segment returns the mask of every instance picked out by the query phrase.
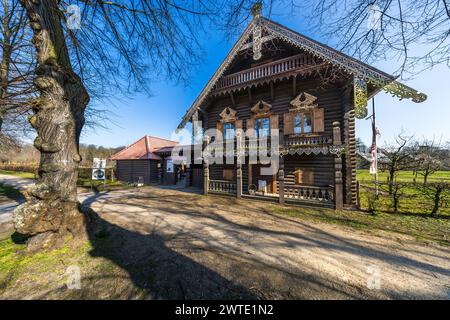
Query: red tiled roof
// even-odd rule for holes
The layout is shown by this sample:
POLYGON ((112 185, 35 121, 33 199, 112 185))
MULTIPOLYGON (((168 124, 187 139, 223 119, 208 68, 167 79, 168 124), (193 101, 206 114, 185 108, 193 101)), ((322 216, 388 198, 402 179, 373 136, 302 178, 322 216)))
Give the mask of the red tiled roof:
POLYGON ((140 139, 126 148, 111 156, 109 160, 125 160, 144 159, 148 159, 159 160, 162 158, 155 153, 161 149, 165 149, 169 147, 172 147, 178 144, 178 142, 151 136, 145 136, 140 139))

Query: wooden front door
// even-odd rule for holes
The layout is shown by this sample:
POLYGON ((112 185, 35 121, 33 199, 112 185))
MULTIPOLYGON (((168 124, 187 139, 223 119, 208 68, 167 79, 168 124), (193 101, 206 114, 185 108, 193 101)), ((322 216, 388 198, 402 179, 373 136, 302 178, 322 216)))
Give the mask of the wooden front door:
POLYGON ((252 164, 251 167, 251 172, 248 173, 251 174, 251 179, 248 180, 252 182, 251 183, 255 185, 257 190, 260 191, 264 190, 267 193, 277 193, 277 183, 276 174, 274 175, 261 175, 261 168, 263 167, 267 167, 269 166, 264 166, 260 164, 252 164))

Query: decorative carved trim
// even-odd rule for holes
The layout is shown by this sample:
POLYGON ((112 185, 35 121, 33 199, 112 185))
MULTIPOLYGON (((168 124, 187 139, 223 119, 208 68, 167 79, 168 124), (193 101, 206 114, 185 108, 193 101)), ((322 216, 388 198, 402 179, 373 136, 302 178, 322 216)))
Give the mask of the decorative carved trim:
POLYGON ((315 154, 313 155, 318 155, 320 154, 325 155, 329 154, 329 150, 328 147, 308 147, 306 148, 285 148, 281 150, 280 151, 280 156, 290 155, 294 155, 296 154, 301 155, 305 154, 306 155, 315 154))
POLYGON ((220 122, 224 123, 228 122, 232 122, 237 120, 236 113, 237 115, 237 111, 229 107, 226 107, 220 114, 221 119, 220 122))
POLYGON ((355 114, 356 118, 361 119, 362 119, 366 118, 368 114, 367 103, 367 83, 363 79, 358 77, 354 77, 354 102, 355 114))
POLYGON ((291 111, 300 111, 306 109, 310 109, 318 107, 318 104, 316 103, 317 99, 318 98, 306 92, 302 92, 289 103, 293 107, 288 110, 291 111))
MULTIPOLYGON (((398 82, 394 81, 394 77, 372 67, 366 65, 355 59, 329 47, 312 40, 304 36, 272 21, 255 14, 254 18, 249 24, 217 70, 215 72, 200 94, 196 99, 183 118, 177 129, 181 129, 191 117, 192 113, 200 107, 214 87, 217 82, 229 66, 242 47, 247 44, 249 39, 253 34, 255 28, 263 30, 269 34, 286 42, 302 49, 314 56, 324 60, 353 75, 376 87, 384 90, 401 99, 406 98, 410 98, 415 102, 423 102, 427 96, 413 89, 398 82)), ((258 47, 258 43, 254 43, 253 48, 258 47)))
POLYGON ((251 109, 252 112, 257 115, 267 115, 269 114, 272 107, 272 105, 262 100, 261 100, 257 102, 251 109))
POLYGON ((345 147, 341 145, 333 145, 328 147, 329 153, 333 155, 338 158, 340 158, 343 153, 345 153, 345 147))
POLYGON ((401 100, 407 98, 405 99, 410 99, 416 103, 420 103, 426 100, 427 99, 427 95, 423 93, 421 93, 414 89, 399 82, 395 81, 383 87, 384 91, 391 94, 401 100))
POLYGON ((253 58, 255 61, 259 60, 262 56, 261 49, 262 51, 262 31, 261 20, 259 16, 258 17, 255 21, 254 27, 253 30, 253 58))

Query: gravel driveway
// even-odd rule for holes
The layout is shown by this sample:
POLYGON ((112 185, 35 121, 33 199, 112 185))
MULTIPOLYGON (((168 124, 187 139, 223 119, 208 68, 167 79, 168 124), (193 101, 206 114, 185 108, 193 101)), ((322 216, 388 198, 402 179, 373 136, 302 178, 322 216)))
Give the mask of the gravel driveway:
MULTIPOLYGON (((178 255, 214 272, 234 284, 246 289, 253 295, 260 298, 313 299, 395 298, 408 299, 422 298, 429 299, 450 299, 450 251, 448 247, 418 244, 414 239, 389 233, 375 235, 338 225, 306 221, 276 214, 271 209, 271 204, 213 196, 206 197, 176 190, 145 187, 137 194, 107 199, 93 199, 91 206, 106 222, 143 237, 152 234, 162 238, 165 246, 178 255)), ((185 278, 189 275, 175 275, 185 278)), ((191 296, 202 297, 200 293, 191 296)), ((193 284, 197 279, 189 279, 193 284)))

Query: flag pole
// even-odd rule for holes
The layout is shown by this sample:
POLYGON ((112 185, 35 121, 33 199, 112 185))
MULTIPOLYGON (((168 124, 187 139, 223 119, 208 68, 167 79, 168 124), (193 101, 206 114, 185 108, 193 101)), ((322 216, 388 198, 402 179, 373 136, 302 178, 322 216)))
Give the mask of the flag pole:
POLYGON ((375 104, 375 100, 373 96, 372 99, 372 155, 373 159, 372 160, 374 163, 374 183, 375 195, 377 198, 379 193, 378 188, 378 174, 377 153, 377 134, 376 121, 375 104))

